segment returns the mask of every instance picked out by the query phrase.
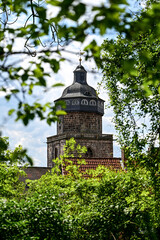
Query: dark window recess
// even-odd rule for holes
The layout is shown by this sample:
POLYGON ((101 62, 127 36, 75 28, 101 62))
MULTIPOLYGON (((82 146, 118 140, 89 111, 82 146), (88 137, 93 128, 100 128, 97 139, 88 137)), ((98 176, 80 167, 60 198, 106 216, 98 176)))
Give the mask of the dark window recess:
POLYGON ((79 84, 80 82, 80 75, 78 71, 76 74, 76 80, 79 84))
POLYGON ((85 157, 89 157, 87 158, 92 157, 93 157, 93 152, 91 148, 89 148, 91 147, 87 148, 87 153, 86 151, 85 157))
POLYGON ((101 129, 100 120, 99 118, 98 120, 98 125, 99 131, 101 129))
POLYGON ((80 72, 76 72, 76 76, 75 74, 76 80, 75 78, 76 82, 81 83, 85 83, 85 74, 80 72))
POLYGON ((81 72, 80 77, 81 82, 84 82, 84 73, 82 73, 81 72))
POLYGON ((83 95, 90 96, 91 96, 91 93, 88 91, 87 91, 83 93, 85 94, 83 95))
POLYGON ((55 148, 55 157, 54 155, 55 159, 58 157, 58 150, 59 149, 55 148))

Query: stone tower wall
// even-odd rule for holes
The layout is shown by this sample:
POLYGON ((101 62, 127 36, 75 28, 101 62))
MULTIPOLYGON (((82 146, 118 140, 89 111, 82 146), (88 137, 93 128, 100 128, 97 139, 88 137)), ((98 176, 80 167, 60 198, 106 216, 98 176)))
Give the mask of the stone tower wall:
POLYGON ((57 134, 70 133, 78 133, 95 134, 102 135, 102 117, 100 114, 87 112, 71 112, 66 115, 60 117, 60 121, 57 125, 57 134))
MULTIPOLYGON (((75 135, 71 135, 75 138, 77 144, 79 144, 82 146, 84 146, 92 152, 92 155, 84 156, 84 158, 113 158, 113 136, 108 134, 109 135, 104 135, 103 137, 97 138, 92 135, 92 138, 81 137, 76 134, 75 135)), ((71 136, 70 136, 63 135, 63 137, 62 138, 57 136, 49 137, 47 143, 47 160, 48 158, 47 165, 49 167, 53 167, 54 165, 53 161, 52 160, 59 156, 63 154, 63 149, 67 139, 71 138, 71 136)))
POLYGON ((88 157, 99 158, 112 158, 113 156, 113 143, 112 139, 110 140, 97 139, 93 140, 83 139, 75 139, 78 145, 79 143, 81 146, 85 146, 87 149, 91 149, 93 154, 94 155, 90 156, 88 157))
POLYGON ((80 62, 80 64, 76 68, 74 72, 74 79, 73 83, 64 90, 61 97, 55 101, 64 100, 66 103, 66 110, 67 114, 59 117, 59 121, 57 124, 57 135, 53 136, 47 138, 47 151, 48 167, 52 167, 54 165, 52 159, 60 156, 63 152, 63 148, 67 140, 73 137, 77 143, 83 146, 86 146, 88 150, 84 158, 90 158, 94 159, 101 158, 113 158, 113 136, 108 134, 102 134, 102 117, 104 113, 104 101, 98 97, 95 89, 87 84, 86 78, 87 76, 87 72, 80 62))

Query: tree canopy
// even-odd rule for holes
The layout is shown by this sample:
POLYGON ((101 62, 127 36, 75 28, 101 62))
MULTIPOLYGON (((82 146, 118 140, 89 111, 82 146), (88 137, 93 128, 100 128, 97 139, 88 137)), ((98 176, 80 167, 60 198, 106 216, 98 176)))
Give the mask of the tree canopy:
POLYGON ((125 150, 127 167, 134 169, 138 168, 142 166, 149 170, 151 174, 152 183, 155 193, 155 197, 158 201, 160 182, 160 147, 159 143, 160 137, 160 110, 160 91, 159 68, 160 41, 159 28, 159 24, 157 20, 157 15, 160 7, 160 3, 156 0, 151 3, 148 0, 148 5, 140 14, 136 15, 134 20, 130 22, 128 29, 125 35, 120 35, 114 40, 105 40, 103 44, 103 71, 104 77, 102 81, 103 85, 108 92, 110 99, 110 104, 113 108, 114 114, 114 120, 117 131, 117 136, 121 145, 121 147, 125 150))
POLYGON ((4 203, 4 199, 0 200, 0 216, 1 224, 0 233, 1 239, 58 239, 87 239, 98 239, 102 240, 106 239, 143 239, 150 240, 152 239, 159 240, 159 210, 154 195, 150 173, 144 169, 138 169, 134 172, 116 172, 105 169, 101 175, 101 179, 99 178, 85 179, 69 175, 63 176, 55 174, 53 168, 53 172, 42 176, 40 180, 33 181, 29 185, 29 189, 25 195, 21 195, 20 199, 9 199, 4 203))
POLYGON ((16 197, 20 198, 20 195, 24 193, 24 183, 20 182, 19 178, 21 177, 19 176, 24 176, 25 174, 22 167, 20 169, 19 165, 26 164, 24 165, 28 164, 32 165, 33 164, 32 160, 28 155, 26 149, 23 149, 21 145, 17 147, 13 150, 9 150, 9 142, 8 138, 4 137, 0 137, 0 199, 8 199, 16 197))
POLYGON ((157 14, 160 4, 158 3, 154 3, 147 8, 138 15, 135 18, 130 24, 130 26, 125 35, 119 35, 116 40, 105 40, 103 44, 103 75, 104 73, 103 85, 108 91, 110 98, 110 103, 113 108, 115 116, 115 122, 121 144, 124 146, 132 143, 139 149, 152 148, 158 142, 160 130, 159 126, 160 122, 160 114, 159 110, 160 102, 159 67, 160 41, 159 30, 159 24, 157 20, 157 14))

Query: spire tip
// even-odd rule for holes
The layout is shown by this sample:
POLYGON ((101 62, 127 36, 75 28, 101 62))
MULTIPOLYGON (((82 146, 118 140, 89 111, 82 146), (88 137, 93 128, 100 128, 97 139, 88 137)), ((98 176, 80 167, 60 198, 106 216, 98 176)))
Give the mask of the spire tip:
POLYGON ((80 59, 79 57, 79 65, 81 66, 82 59, 81 56, 85 53, 80 50, 79 55, 80 59))

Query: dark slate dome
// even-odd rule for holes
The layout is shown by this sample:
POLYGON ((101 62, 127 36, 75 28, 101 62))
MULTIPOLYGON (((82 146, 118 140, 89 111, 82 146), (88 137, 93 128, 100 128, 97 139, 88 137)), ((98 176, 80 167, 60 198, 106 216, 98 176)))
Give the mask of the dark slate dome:
POLYGON ((64 100, 66 103, 66 112, 80 111, 89 112, 96 112, 102 115, 104 114, 104 101, 98 97, 95 89, 87 84, 87 72, 84 67, 80 64, 79 64, 74 71, 74 79, 73 83, 64 90, 61 97, 54 102, 56 102, 59 100, 64 100))
POLYGON ((97 95, 95 89, 91 87, 87 84, 81 84, 77 82, 74 83, 70 86, 68 87, 64 90, 62 95, 61 98, 65 98, 80 97, 85 97, 89 98, 92 97, 97 98, 97 95))

